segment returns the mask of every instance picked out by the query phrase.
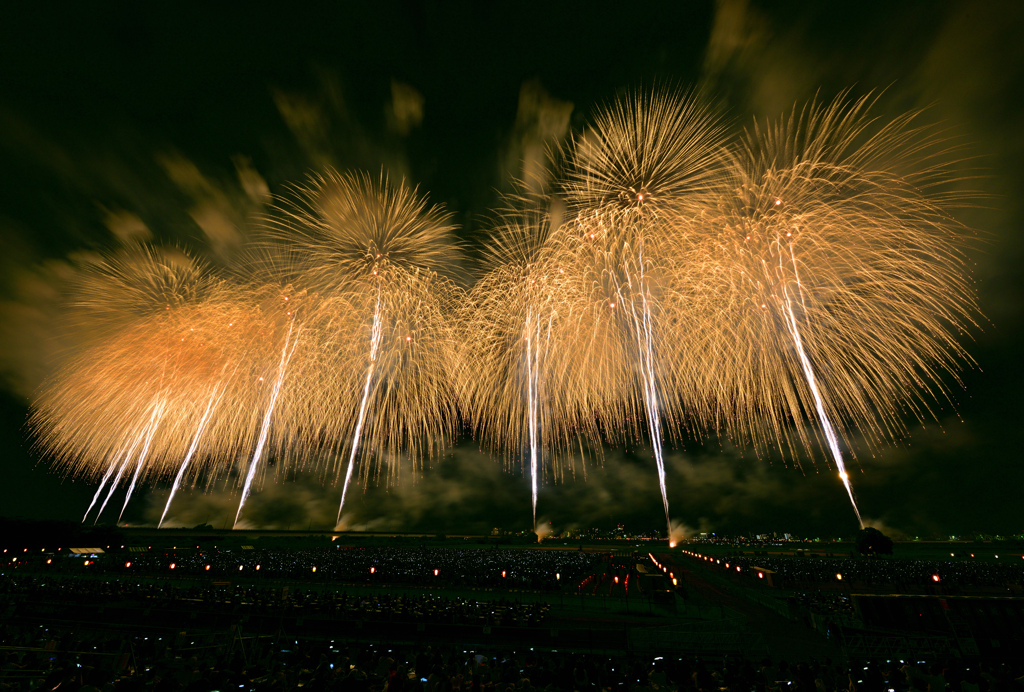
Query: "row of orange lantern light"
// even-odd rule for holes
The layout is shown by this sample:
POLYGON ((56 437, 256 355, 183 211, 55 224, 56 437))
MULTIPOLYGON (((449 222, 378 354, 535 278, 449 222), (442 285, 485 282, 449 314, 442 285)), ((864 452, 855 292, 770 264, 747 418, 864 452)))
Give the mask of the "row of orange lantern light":
MULTIPOLYGON (((171 562, 168 566, 168 570, 175 570, 177 566, 176 562, 171 562)), ((124 564, 124 568, 131 568, 133 563, 127 560, 124 564)), ((96 560, 86 560, 83 564, 87 566, 93 564, 96 560)), ((211 571, 211 564, 205 564, 204 571, 211 571)), ((369 569, 370 574, 375 574, 376 568, 372 565, 369 569)), ((507 578, 507 570, 502 570, 501 574, 502 578, 507 578)), ((432 574, 436 577, 439 576, 439 569, 434 569, 432 574)), ((257 564, 254 568, 256 572, 261 570, 261 565, 257 564)), ((555 576, 556 580, 560 580, 561 574, 556 572, 555 576)), ((243 571, 245 566, 240 564, 237 571, 243 571)), ((313 566, 310 571, 317 573, 317 566, 313 566)), ((46 564, 52 564, 52 558, 46 560, 46 564)), ((13 558, 11 562, 17 562, 17 558, 13 558)))
POLYGON ((678 586, 678 579, 674 577, 674 573, 668 572, 667 568, 663 565, 654 557, 652 553, 649 553, 649 556, 652 561, 663 573, 667 573, 672 581, 674 586, 678 586))
MULTIPOLYGON (((684 550, 683 552, 693 557, 717 564, 721 564, 722 560, 684 550)), ((938 574, 932 574, 931 578, 933 582, 939 582, 940 578, 938 574)), ((843 581, 843 573, 836 573, 835 577, 837 581, 843 581)), ((757 571, 757 575, 759 579, 763 579, 765 574, 761 571, 757 571)), ((727 561, 724 566, 726 570, 730 569, 730 565, 727 561)), ((738 572, 741 572, 741 567, 737 565, 734 569, 738 572)), ((975 557, 972 553, 970 557, 975 557)), ((1024 559, 1024 555, 1022 555, 1022 559, 1024 559)))

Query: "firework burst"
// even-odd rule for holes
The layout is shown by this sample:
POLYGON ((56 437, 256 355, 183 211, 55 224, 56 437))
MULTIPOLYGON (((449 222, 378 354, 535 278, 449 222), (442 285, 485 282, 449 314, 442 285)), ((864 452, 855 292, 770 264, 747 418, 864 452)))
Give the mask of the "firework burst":
POLYGON ((684 206, 699 204, 703 194, 717 190, 720 185, 725 128, 721 120, 699 95, 663 90, 650 94, 639 92, 628 94, 601 109, 581 136, 574 138, 567 153, 565 195, 573 209, 585 211, 614 209, 658 210, 662 213, 684 206))
POLYGON ((205 301, 155 309, 74 355, 38 393, 30 422, 37 433, 39 443, 71 474, 103 477, 103 485, 113 477, 109 492, 113 492, 117 480, 130 477, 129 495, 139 480, 157 479, 178 471, 177 487, 186 468, 200 450, 198 467, 216 460, 229 461, 245 441, 228 436, 225 423, 233 415, 222 406, 223 401, 237 402, 251 396, 248 374, 251 365, 258 362, 258 329, 251 324, 252 311, 239 302, 235 290, 219 283, 204 288, 205 301), (217 435, 204 435, 208 427, 217 427, 217 435))
MULTIPOLYGON (((455 332, 449 316, 462 291, 440 273, 459 266, 459 252, 452 242, 448 216, 436 207, 431 207, 407 184, 330 171, 293 190, 276 208, 265 229, 267 241, 283 244, 294 274, 319 300, 308 336, 317 353, 297 361, 311 376, 298 378, 282 400, 282 426, 303 432, 304 444, 346 451, 339 521, 357 458, 363 457, 363 476, 378 475, 390 452, 404 452, 418 459, 448 445, 453 436, 457 418, 457 400, 452 379, 455 368, 455 332)), ((388 467, 386 474, 397 473, 397 467, 388 467)))
POLYGON ((236 521, 271 459, 338 478, 342 486, 339 519, 353 478, 396 481, 398 454, 426 460, 451 443, 463 412, 486 444, 529 467, 535 520, 539 478, 564 476, 575 450, 647 438, 655 455, 666 522, 671 524, 662 445, 665 439, 717 433, 790 456, 827 451, 859 516, 843 455, 856 431, 873 447, 904 436, 907 417, 928 420, 969 357, 959 342, 978 313, 965 255, 969 234, 950 213, 962 201, 944 144, 910 115, 883 123, 870 117, 871 98, 810 105, 732 141, 714 112, 691 94, 630 94, 599 111, 589 127, 563 150, 565 216, 533 211, 511 213, 499 223, 486 248, 486 269, 468 296, 451 279, 462 263, 448 215, 401 181, 328 171, 292 188, 272 209, 244 266, 226 281, 181 251, 137 246, 89 265, 76 287, 68 324, 79 348, 41 389, 30 417, 38 442, 64 472, 101 480, 91 506, 101 514, 117 488, 127 487, 125 506, 138 483, 172 482, 161 524, 179 488, 204 478, 238 479, 242 491, 236 521))
POLYGON ((472 290, 460 322, 466 330, 461 357, 464 396, 475 427, 487 445, 518 461, 522 454, 531 480, 534 526, 536 522, 537 488, 547 459, 554 477, 562 477, 566 467, 560 462, 581 448, 599 446, 600 436, 597 419, 606 399, 596 357, 604 355, 601 338, 596 341, 587 288, 580 280, 579 270, 561 237, 563 231, 548 214, 534 211, 507 218, 494 231, 487 255, 488 269, 472 290))
POLYGON ((818 446, 806 427, 792 422, 817 419, 822 439, 857 510, 840 447, 853 428, 877 443, 902 435, 904 415, 932 417, 929 402, 947 396, 944 379, 957 377, 959 364, 970 359, 958 342, 977 312, 964 253, 966 233, 949 212, 958 197, 947 192, 952 179, 940 141, 913 125, 914 115, 879 124, 869 116, 869 97, 847 104, 841 98, 829 105, 812 104, 767 128, 753 128, 739 144, 729 175, 729 189, 712 208, 694 217, 681 247, 681 266, 696 298, 686 327, 679 331, 685 380, 696 382, 699 399, 688 404, 704 412, 712 401, 711 424, 760 447, 776 445, 789 453, 818 446))
POLYGON ((719 119, 695 96, 663 91, 652 96, 637 94, 625 97, 598 113, 591 128, 575 140, 569 154, 566 195, 576 215, 565 239, 583 286, 589 291, 592 322, 599 327, 607 355, 614 354, 617 363, 614 391, 605 403, 620 409, 616 417, 624 427, 643 418, 655 458, 667 526, 671 526, 662 446, 665 420, 675 429, 677 403, 682 399, 672 390, 671 361, 663 344, 676 336, 672 310, 684 309, 689 286, 673 285, 671 269, 678 260, 676 249, 681 221, 702 207, 718 188, 725 161, 725 131, 719 119), (638 400, 643 416, 635 415, 638 400))
POLYGON ((85 265, 81 274, 70 287, 70 299, 67 307, 68 327, 79 344, 107 338, 125 328, 151 319, 161 312, 168 312, 180 307, 199 302, 212 284, 211 270, 206 264, 176 248, 160 248, 143 245, 133 245, 121 251, 103 256, 85 265))

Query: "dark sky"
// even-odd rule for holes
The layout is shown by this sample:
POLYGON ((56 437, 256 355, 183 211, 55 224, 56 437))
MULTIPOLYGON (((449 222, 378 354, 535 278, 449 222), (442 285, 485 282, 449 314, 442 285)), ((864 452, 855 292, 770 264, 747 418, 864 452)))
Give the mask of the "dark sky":
MULTIPOLYGON (((1022 248, 1024 12, 1017 2, 729 2, 714 3, 353 3, 268 9, 250 5, 70 3, 61 11, 5 10, 0 43, 0 515, 79 519, 95 486, 55 476, 31 449, 24 418, 33 392, 52 369, 59 291, 80 258, 138 238, 181 245, 217 264, 229 264, 269 193, 325 165, 402 174, 454 213, 472 252, 491 208, 544 144, 584 125, 597 106, 631 88, 702 85, 737 129, 813 97, 884 90, 876 112, 883 117, 922 107, 963 147, 965 172, 984 176, 971 184, 987 196, 961 219, 979 231, 976 278, 984 316, 967 347, 979 365, 964 372, 963 385, 924 427, 909 421, 910 436, 897 446, 859 451, 852 472, 863 512, 875 524, 905 535, 1024 532, 1019 495, 1024 479, 1020 439, 1022 248)), ((857 527, 842 490, 823 462, 800 469, 710 441, 671 450, 667 458, 672 515, 689 528, 733 532, 778 530, 817 535, 850 535, 857 527)), ((373 528, 450 531, 529 526, 529 484, 466 441, 420 476, 406 473, 397 488, 370 487, 351 502, 351 524, 373 528)), ((607 451, 603 464, 578 469, 576 481, 542 487, 538 512, 554 525, 661 527, 661 509, 651 455, 641 448, 607 451)), ((329 524, 336 507, 338 489, 305 477, 266 486, 253 497, 252 521, 267 526, 329 524)), ((195 491, 175 501, 176 521, 227 523, 238 496, 195 491)), ((134 521, 154 521, 167 490, 142 493, 125 516, 134 521)))

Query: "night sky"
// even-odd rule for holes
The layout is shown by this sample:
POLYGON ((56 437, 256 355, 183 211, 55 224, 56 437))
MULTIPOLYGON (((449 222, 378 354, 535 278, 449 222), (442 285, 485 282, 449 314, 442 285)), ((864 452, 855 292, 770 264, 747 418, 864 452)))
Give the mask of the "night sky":
MULTIPOLYGON (((1022 425, 1022 222, 1024 218, 1024 5, 1012 2, 865 2, 481 3, 444 2, 342 3, 263 9, 246 4, 72 3, 43 12, 6 8, 0 26, 0 497, 0 515, 78 520, 96 485, 56 475, 33 448, 25 419, 33 393, 53 368, 61 335, 54 333, 63 288, 82 258, 140 240, 182 246, 221 267, 231 264, 270 194, 326 165, 405 177, 454 214, 471 260, 480 247, 492 208, 546 146, 583 127, 598 106, 634 88, 701 86, 718 103, 735 131, 811 99, 883 90, 876 112, 882 118, 919 108, 960 147, 965 184, 983 195, 960 219, 978 231, 972 258, 983 316, 966 344, 977 365, 965 364, 962 387, 950 381, 954 403, 936 402, 936 422, 907 421, 910 437, 882 450, 857 449, 851 473, 865 519, 899 536, 1024 532, 1022 425)), ((858 528, 842 487, 822 459, 797 469, 790 459, 762 458, 714 439, 670 449, 666 457, 672 516, 690 529, 731 533, 785 531, 814 536, 849 536, 858 528)), ((505 469, 468 438, 420 476, 407 471, 394 488, 371 486, 347 503, 352 525, 369 529, 451 532, 530 527, 529 482, 519 471, 505 469)), ((607 450, 602 465, 577 466, 576 481, 542 486, 537 515, 555 526, 664 528, 653 457, 640 447, 607 450)), ((284 528, 331 527, 340 490, 311 476, 268 483, 250 500, 252 525, 284 528)), ((176 525, 230 524, 238 491, 183 492, 171 512, 176 525)), ((156 523, 168 490, 159 487, 133 498, 126 520, 156 523)))

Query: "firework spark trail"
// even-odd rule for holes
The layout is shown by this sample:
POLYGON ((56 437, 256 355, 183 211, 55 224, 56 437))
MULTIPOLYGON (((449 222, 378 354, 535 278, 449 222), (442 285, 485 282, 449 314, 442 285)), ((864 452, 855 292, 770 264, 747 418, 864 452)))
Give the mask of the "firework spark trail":
POLYGON ((111 497, 116 489, 119 482, 128 463, 129 454, 120 465, 118 472, 114 480, 109 487, 107 494, 96 515, 94 518, 94 525, 97 523, 111 497))
POLYGON ((274 410, 285 376, 288 364, 298 342, 298 333, 293 343, 292 336, 294 328, 294 315, 289 323, 289 327, 282 350, 277 376, 262 423, 256 447, 248 470, 241 497, 232 527, 237 526, 240 515, 250 491, 251 485, 265 446, 274 410))
POLYGON ((527 397, 530 455, 531 488, 532 500, 532 526, 536 527, 537 481, 537 409, 536 382, 537 376, 534 353, 534 335, 532 313, 528 308, 526 321, 527 343, 527 397))
POLYGON ((532 495, 532 526, 536 527, 536 512, 538 492, 539 430, 539 355, 540 327, 534 330, 533 325, 532 308, 528 308, 526 317, 527 333, 527 363, 528 415, 530 450, 531 489, 532 495))
MULTIPOLYGON (((538 497, 538 475, 541 458, 540 386, 541 382, 540 374, 542 353, 541 348, 541 326, 538 319, 535 330, 533 326, 532 308, 528 308, 526 317, 527 331, 528 413, 530 448, 530 459, 533 527, 537 526, 536 514, 538 497)), ((546 337, 543 341, 545 356, 550 342, 552 314, 548 321, 546 337)))
MULTIPOLYGON (((840 478, 847 492, 860 526, 864 527, 863 521, 854 497, 851 481, 845 467, 836 432, 824 409, 813 368, 805 352, 787 289, 783 288, 784 303, 788 318, 788 323, 803 369, 814 399, 817 412, 838 470, 840 478)), ((789 254, 796 286, 800 291, 801 303, 804 299, 798 265, 793 244, 789 243, 789 254)), ((783 257, 780 253, 780 264, 783 257)))
POLYGON ((103 477, 100 484, 95 493, 92 500, 83 516, 82 522, 84 523, 87 518, 88 514, 92 509, 102 491, 117 465, 117 459, 120 458, 120 452, 124 450, 119 450, 117 454, 115 455, 103 477))
POLYGON ((140 453, 131 485, 118 518, 119 522, 130 497, 140 470, 144 462, 154 432, 156 424, 162 411, 162 403, 158 403, 154 408, 150 420, 135 439, 130 449, 125 456, 117 475, 109 489, 107 495, 94 520, 94 524, 97 522, 118 484, 129 462, 140 442, 145 438, 144 448, 140 453))
POLYGON ((792 307, 788 292, 784 292, 784 307, 787 318, 787 325, 791 335, 809 387, 814 400, 817 413, 834 460, 839 471, 839 475, 847 492, 853 509, 862 529, 864 524, 853 494, 852 486, 844 464, 837 435, 824 409, 823 402, 816 381, 813 368, 804 350, 796 319, 792 307))
POLYGON ((382 336, 381 303, 379 290, 374 313, 374 318, 371 335, 370 361, 368 367, 357 421, 355 429, 339 507, 336 525, 340 523, 345 500, 352 474, 368 403, 372 379, 377 359, 378 351, 382 336))
POLYGON ((150 422, 144 445, 136 464, 136 468, 134 473, 121 510, 118 517, 118 523, 120 521, 133 493, 138 478, 144 466, 152 441, 160 422, 165 406, 165 401, 160 401, 154 409, 154 412, 150 422))
POLYGON ((671 521, 669 517, 669 506, 667 494, 665 465, 663 455, 663 445, 661 428, 659 400, 653 365, 652 331, 653 327, 647 297, 642 295, 643 308, 642 331, 638 323, 636 327, 638 340, 641 346, 641 367, 644 378, 645 396, 649 429, 659 477, 659 483, 668 531, 671 532, 671 521))
MULTIPOLYGON (((632 327, 636 338, 644 401, 647 417, 648 429, 655 458, 667 527, 667 531, 671 533, 671 527, 664 461, 660 406, 654 367, 653 324, 643 268, 643 255, 642 250, 638 256, 640 268, 639 282, 641 308, 638 316, 634 297, 629 300, 632 327)), ((620 304, 626 303, 620 286, 617 290, 620 304)))
POLYGON ((114 492, 127 466, 129 461, 134 454, 135 450, 146 435, 148 430, 148 423, 135 437, 131 446, 125 454, 119 468, 117 475, 111 483, 107 494, 94 519, 94 526, 97 522, 114 492))
POLYGON ((170 493, 157 527, 161 528, 185 472, 203 434, 212 413, 223 398, 226 387, 221 388, 219 384, 214 386, 206 409, 199 423, 188 451, 182 462, 171 488, 170 493))

